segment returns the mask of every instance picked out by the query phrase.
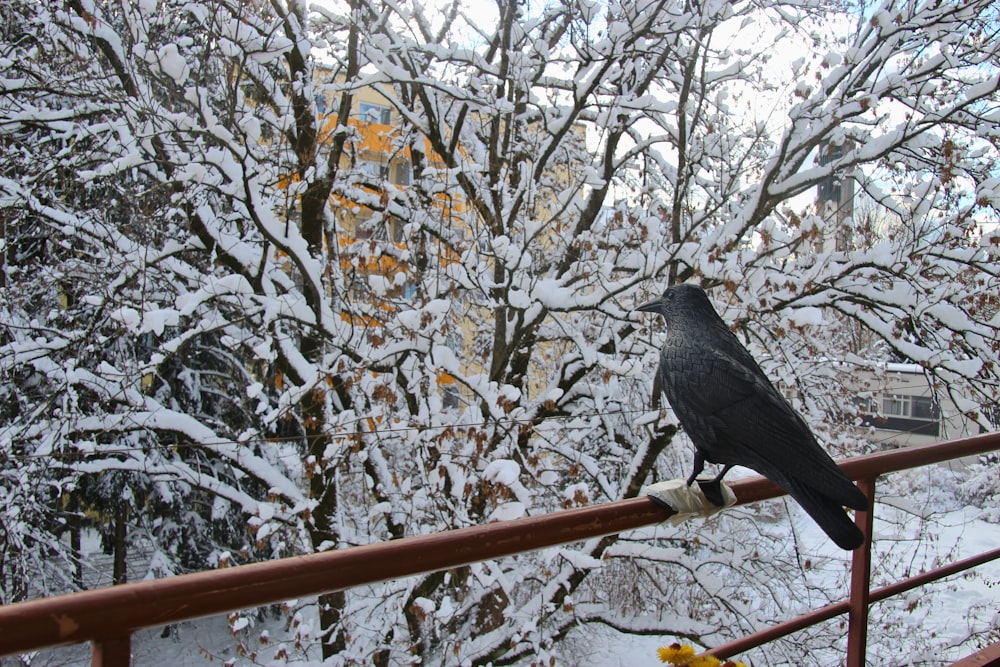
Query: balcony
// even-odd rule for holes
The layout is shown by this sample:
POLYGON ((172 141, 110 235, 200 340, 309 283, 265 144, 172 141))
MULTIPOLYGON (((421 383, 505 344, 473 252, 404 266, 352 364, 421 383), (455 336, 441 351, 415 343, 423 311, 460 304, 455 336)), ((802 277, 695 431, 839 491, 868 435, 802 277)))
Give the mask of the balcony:
MULTIPOLYGON (((91 642, 93 665, 130 665, 131 634, 137 630, 423 573, 625 531, 661 522, 671 514, 644 497, 340 550, 41 599, 0 607, 0 655, 16 654, 64 644, 91 642)), ((865 664, 869 605, 922 585, 1000 558, 1000 547, 873 590, 870 586, 873 506, 871 511, 856 513, 856 522, 866 537, 864 545, 853 552, 849 598, 711 650, 716 657, 727 658, 836 616, 847 615, 848 636, 847 667, 860 667, 865 664)), ((872 454, 840 461, 841 467, 872 502, 879 475, 1000 450, 1000 432, 970 438, 872 454)), ((730 484, 740 504, 756 503, 784 495, 779 488, 762 477, 741 479, 730 484)), ((1000 666, 1000 643, 958 662, 955 667, 1000 666)))

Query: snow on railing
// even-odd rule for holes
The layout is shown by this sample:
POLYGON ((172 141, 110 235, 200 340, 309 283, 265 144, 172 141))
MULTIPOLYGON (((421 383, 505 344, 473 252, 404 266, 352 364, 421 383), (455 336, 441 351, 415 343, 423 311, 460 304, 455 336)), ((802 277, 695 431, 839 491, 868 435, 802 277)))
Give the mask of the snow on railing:
MULTIPOLYGON (((357 547, 156 580, 135 583, 0 606, 0 656, 74 643, 93 642, 93 665, 129 665, 131 633, 141 629, 245 609, 458 566, 625 531, 664 521, 671 513, 643 497, 357 547)), ((846 612, 849 620, 847 667, 860 667, 865 664, 868 604, 1000 557, 1000 548, 873 591, 870 587, 872 511, 856 513, 856 521, 866 537, 864 545, 853 552, 850 598, 711 650, 712 655, 725 658, 846 612)), ((872 508, 877 475, 1000 450, 1000 432, 968 438, 871 454, 840 461, 840 466, 868 497, 872 508)), ((759 476, 730 482, 740 505, 785 495, 776 485, 759 476)))

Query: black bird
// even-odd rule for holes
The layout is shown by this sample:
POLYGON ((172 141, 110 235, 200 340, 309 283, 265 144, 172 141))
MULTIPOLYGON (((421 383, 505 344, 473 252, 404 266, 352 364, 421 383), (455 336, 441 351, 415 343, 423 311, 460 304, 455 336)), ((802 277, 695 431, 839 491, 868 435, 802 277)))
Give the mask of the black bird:
POLYGON ((661 352, 659 372, 663 392, 695 446, 694 470, 686 482, 691 485, 704 468, 705 461, 726 466, 712 482, 702 484, 707 499, 721 506, 720 484, 727 471, 734 465, 746 466, 767 477, 794 498, 838 546, 849 551, 861 545, 864 536, 843 510, 844 506, 859 510, 868 509, 867 499, 819 445, 807 425, 767 378, 757 363, 715 311, 704 291, 698 286, 683 284, 669 287, 660 298, 640 306, 637 310, 661 314, 666 321, 667 335, 661 352))

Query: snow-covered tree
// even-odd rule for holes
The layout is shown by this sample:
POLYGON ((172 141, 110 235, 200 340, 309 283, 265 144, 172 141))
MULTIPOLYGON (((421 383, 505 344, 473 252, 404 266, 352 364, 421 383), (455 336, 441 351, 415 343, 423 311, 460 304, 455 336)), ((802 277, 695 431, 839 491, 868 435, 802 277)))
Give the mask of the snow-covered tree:
MULTIPOLYGON (((652 477, 686 475, 690 449, 652 388, 658 337, 631 308, 672 281, 700 281, 774 377, 796 391, 817 429, 845 444, 854 440, 834 419, 849 410, 845 382, 858 364, 875 367, 890 351, 924 366, 936 389, 973 414, 997 400, 997 235, 981 223, 997 219, 997 18, 991 2, 887 3, 876 8, 813 2, 502 2, 472 11, 461 3, 336 3, 193 1, 114 3, 71 0, 61 7, 16 0, 3 4, 0 207, 4 229, 0 345, 2 493, 24 498, 3 516, 4 599, 25 597, 25 573, 43 568, 61 579, 38 593, 73 585, 73 540, 48 541, 64 558, 43 560, 39 535, 76 531, 84 506, 157 548, 157 573, 362 544, 635 495, 652 477), (802 202, 830 176, 849 177, 902 221, 894 234, 850 233, 847 247, 822 241, 840 234, 802 202), (376 140, 388 163, 409 165, 408 185, 395 186, 364 162, 373 140, 370 122, 357 117, 359 95, 379 92, 394 114, 376 140), (818 159, 830 145, 843 147, 834 159, 818 159)), ((626 632, 670 634, 712 644, 840 592, 809 590, 804 580, 819 561, 771 507, 733 512, 693 534, 667 530, 615 537, 319 598, 317 617, 323 655, 345 661, 499 664, 548 659, 574 628, 600 623, 626 632)))

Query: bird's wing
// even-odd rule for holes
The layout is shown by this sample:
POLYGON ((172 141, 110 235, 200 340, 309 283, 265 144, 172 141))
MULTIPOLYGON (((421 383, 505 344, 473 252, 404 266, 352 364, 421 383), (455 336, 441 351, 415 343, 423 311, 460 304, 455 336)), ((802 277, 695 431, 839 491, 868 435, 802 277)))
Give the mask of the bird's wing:
POLYGON ((682 345, 675 347, 665 347, 661 357, 660 374, 663 391, 685 430, 698 448, 702 450, 710 461, 717 463, 728 463, 729 452, 721 451, 722 444, 717 435, 717 431, 726 429, 727 425, 719 416, 726 410, 750 399, 754 389, 754 382, 744 374, 734 372, 733 364, 710 349, 682 345))
POLYGON ((773 389, 748 354, 739 346, 732 350, 736 355, 712 346, 696 346, 681 345, 664 348, 661 358, 660 374, 664 392, 680 418, 700 416, 712 422, 714 416, 727 409, 751 399, 756 394, 773 389), (740 358, 739 352, 744 352, 745 358, 740 358))
POLYGON ((685 429, 711 462, 748 466, 780 484, 787 479, 797 480, 828 496, 853 507, 859 503, 866 504, 863 497, 816 441, 807 425, 771 383, 746 351, 738 343, 733 349, 705 348, 688 352, 689 359, 675 360, 673 378, 667 378, 668 369, 664 369, 663 382, 673 384, 667 395, 685 429))

